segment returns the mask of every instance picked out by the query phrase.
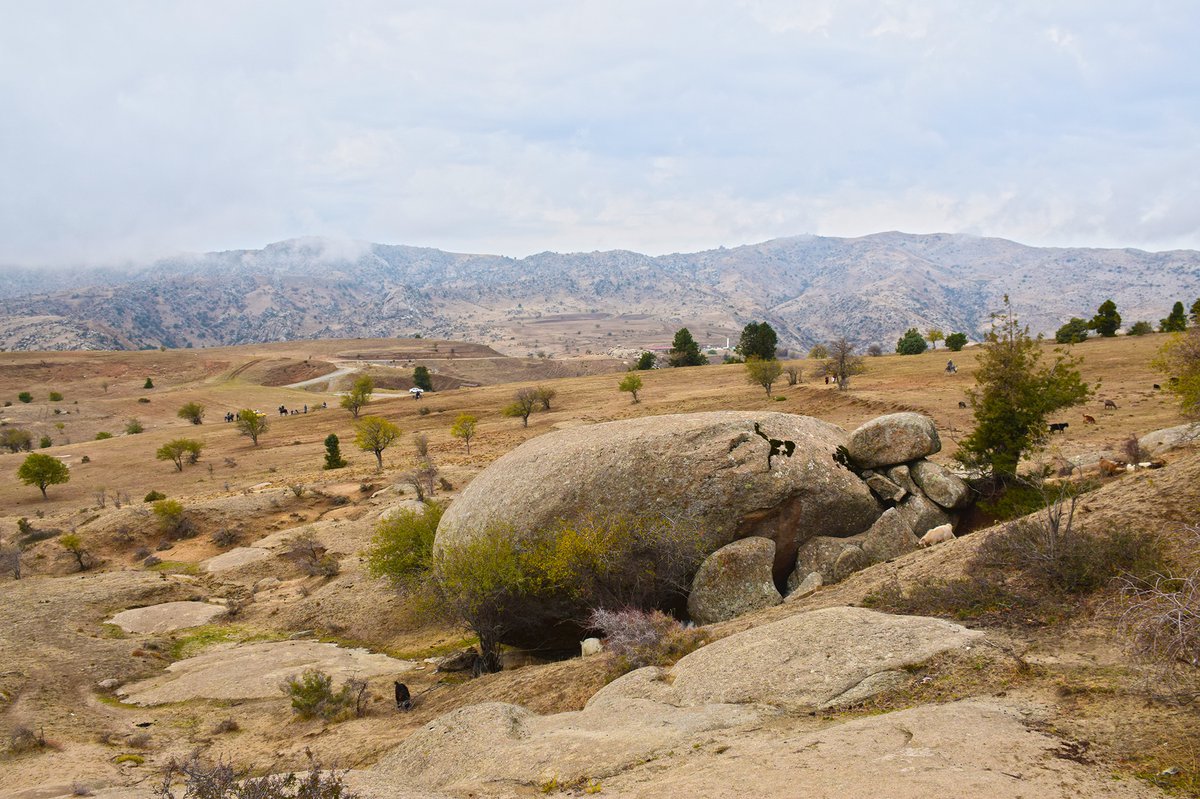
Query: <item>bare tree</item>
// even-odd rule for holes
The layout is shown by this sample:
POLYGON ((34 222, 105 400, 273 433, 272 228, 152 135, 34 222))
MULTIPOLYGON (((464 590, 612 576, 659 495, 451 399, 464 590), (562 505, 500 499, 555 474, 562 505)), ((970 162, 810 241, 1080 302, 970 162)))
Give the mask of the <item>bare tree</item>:
POLYGON ((817 374, 821 376, 826 376, 835 380, 841 392, 848 388, 851 376, 861 374, 865 371, 865 366, 862 358, 854 353, 854 345, 842 337, 828 343, 828 358, 818 367, 817 374))

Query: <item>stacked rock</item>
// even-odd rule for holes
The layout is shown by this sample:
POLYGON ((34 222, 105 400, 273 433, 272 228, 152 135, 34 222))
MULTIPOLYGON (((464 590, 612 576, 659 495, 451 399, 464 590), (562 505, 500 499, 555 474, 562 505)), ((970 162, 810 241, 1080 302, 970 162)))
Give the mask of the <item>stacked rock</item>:
POLYGON ((847 458, 860 472, 862 479, 887 510, 863 533, 846 537, 814 536, 798 550, 796 566, 788 581, 789 596, 804 592, 799 588, 835 582, 871 564, 888 560, 917 549, 920 536, 934 527, 957 522, 955 511, 963 508, 971 501, 971 492, 964 480, 925 458, 940 451, 941 445, 933 420, 921 414, 908 412, 885 415, 869 421, 850 434, 846 449, 847 458))

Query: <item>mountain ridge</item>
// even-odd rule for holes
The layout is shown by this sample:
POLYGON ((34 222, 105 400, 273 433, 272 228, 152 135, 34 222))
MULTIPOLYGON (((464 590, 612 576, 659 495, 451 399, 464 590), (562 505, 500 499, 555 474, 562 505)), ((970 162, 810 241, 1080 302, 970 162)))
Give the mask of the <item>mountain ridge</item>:
POLYGON ((904 329, 936 327, 980 338, 1005 295, 1034 332, 1050 332, 1072 316, 1089 317, 1103 300, 1114 299, 1127 325, 1142 318, 1155 324, 1178 299, 1190 304, 1200 292, 1200 252, 1189 250, 1150 252, 1134 249, 1034 247, 1005 239, 958 234, 911 234, 889 231, 851 238, 802 235, 696 252, 651 256, 628 250, 533 254, 522 258, 445 251, 435 248, 306 237, 271 243, 258 250, 233 250, 160 259, 126 274, 110 269, 72 273, 75 288, 53 291, 53 276, 39 280, 27 272, 0 282, 6 313, 0 317, 0 347, 7 349, 76 349, 211 346, 326 337, 391 337, 417 334, 479 341, 512 353, 536 350, 571 354, 666 346, 674 330, 687 324, 706 346, 721 346, 751 320, 769 321, 779 332, 781 346, 798 351, 840 334, 862 345, 879 342, 887 351, 904 329), (46 320, 45 325, 29 325, 31 316, 46 320))

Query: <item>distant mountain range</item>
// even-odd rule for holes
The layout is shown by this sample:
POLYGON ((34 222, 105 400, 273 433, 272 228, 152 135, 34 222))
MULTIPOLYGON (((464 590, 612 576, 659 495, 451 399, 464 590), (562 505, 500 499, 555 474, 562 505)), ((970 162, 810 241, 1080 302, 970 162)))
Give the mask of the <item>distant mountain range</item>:
POLYGON ((1200 252, 1187 250, 1153 253, 1130 249, 1037 248, 1001 239, 948 234, 918 235, 890 232, 855 238, 799 236, 739 247, 653 257, 626 251, 561 254, 547 252, 522 258, 451 253, 433 249, 308 238, 275 243, 261 248, 162 259, 140 269, 61 272, 16 269, 0 271, 0 347, 7 349, 112 349, 213 346, 311 338, 432 336, 477 341, 510 353, 533 351, 584 353, 667 346, 675 329, 687 325, 705 346, 721 346, 751 320, 767 321, 779 332, 781 346, 803 352, 814 343, 842 335, 862 345, 881 343, 889 352, 907 327, 961 331, 978 340, 1007 293, 1022 320, 1035 332, 1052 332, 1071 316, 1090 317, 1103 300, 1113 298, 1126 324, 1144 319, 1155 325, 1178 299, 1188 306, 1200 295, 1200 252))

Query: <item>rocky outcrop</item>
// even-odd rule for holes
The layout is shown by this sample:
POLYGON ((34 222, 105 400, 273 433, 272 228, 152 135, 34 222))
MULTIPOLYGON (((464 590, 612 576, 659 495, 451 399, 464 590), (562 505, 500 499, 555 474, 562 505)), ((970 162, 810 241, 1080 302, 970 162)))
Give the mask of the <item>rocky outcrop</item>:
POLYGON ((900 512, 896 508, 887 510, 862 537, 862 549, 871 558, 872 562, 884 562, 908 553, 919 548, 919 540, 900 512))
POLYGON ((715 733, 753 728, 784 710, 796 713, 843 706, 849 697, 859 702, 908 683, 913 678, 904 670, 939 654, 973 645, 983 634, 943 620, 888 615, 864 609, 840 607, 807 612, 729 636, 685 656, 669 670, 647 667, 628 673, 594 694, 583 710, 541 717, 515 705, 491 703, 454 710, 419 729, 379 762, 375 769, 413 787, 494 794, 500 785, 556 783, 566 785, 608 778, 670 751, 691 752, 693 742, 707 740, 715 733))
POLYGON ((916 536, 919 537, 932 528, 947 524, 953 524, 953 519, 943 509, 920 493, 910 496, 896 508, 902 518, 916 536))
POLYGON ((473 480, 442 518, 435 545, 439 549, 464 541, 492 526, 508 526, 518 530, 545 527, 560 519, 596 513, 631 516, 651 514, 694 520, 706 533, 710 552, 741 538, 760 536, 776 542, 774 576, 780 582, 793 570, 797 549, 813 535, 845 536, 862 532, 877 519, 882 510, 865 483, 834 460, 835 451, 846 443, 845 431, 818 419, 787 414, 728 411, 640 418, 556 431, 534 438, 496 461, 473 480), (769 442, 754 432, 756 422, 768 437, 796 443, 792 457, 774 457, 768 471, 769 442))
POLYGON ((729 619, 750 611, 779 604, 783 599, 773 583, 772 571, 775 549, 775 543, 762 537, 751 537, 733 542, 716 551, 703 562, 694 579, 688 599, 688 611, 690 618, 698 624, 709 624, 729 619))
POLYGON ((933 420, 923 414, 907 412, 881 416, 864 424, 851 433, 847 447, 851 459, 860 467, 866 469, 902 463, 925 457, 940 451, 941 445, 933 420))

